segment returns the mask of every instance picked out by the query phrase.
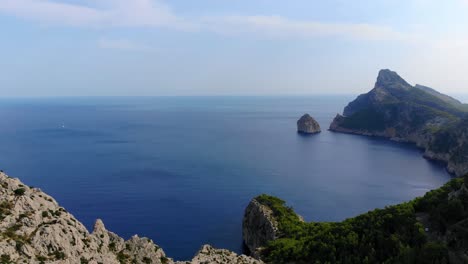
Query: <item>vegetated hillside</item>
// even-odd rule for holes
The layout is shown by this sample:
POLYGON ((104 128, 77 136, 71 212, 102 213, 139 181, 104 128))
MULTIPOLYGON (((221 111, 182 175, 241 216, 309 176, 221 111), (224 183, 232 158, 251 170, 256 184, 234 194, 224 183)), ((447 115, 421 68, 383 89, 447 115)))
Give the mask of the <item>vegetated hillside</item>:
MULTIPOLYGON (((255 198, 259 203, 271 209, 278 227, 278 238, 269 242, 261 251, 261 258, 268 263, 421 263, 468 263, 468 190, 462 178, 458 178, 451 181, 444 186, 410 202, 375 210, 341 222, 315 222, 307 223, 302 221, 291 208, 286 206, 284 201, 275 197, 264 195, 255 198)), ((468 183, 468 175, 464 178, 468 183)))
POLYGON ((374 88, 369 93, 361 95, 344 109, 343 115, 337 115, 330 127, 332 131, 364 135, 385 137, 397 141, 411 142, 426 150, 425 157, 442 161, 448 164, 448 171, 460 176, 468 172, 468 158, 465 147, 468 143, 468 134, 459 132, 458 130, 466 131, 467 127, 466 119, 468 114, 468 107, 458 101, 431 88, 418 85, 414 87, 409 84, 395 72, 388 70, 381 70, 374 88), (452 144, 441 145, 445 141, 450 141, 452 144))
POLYGON ((454 98, 447 95, 443 94, 432 88, 425 86, 417 84, 416 83, 415 88, 420 89, 430 94, 435 96, 444 101, 462 109, 465 107, 460 101, 454 98))

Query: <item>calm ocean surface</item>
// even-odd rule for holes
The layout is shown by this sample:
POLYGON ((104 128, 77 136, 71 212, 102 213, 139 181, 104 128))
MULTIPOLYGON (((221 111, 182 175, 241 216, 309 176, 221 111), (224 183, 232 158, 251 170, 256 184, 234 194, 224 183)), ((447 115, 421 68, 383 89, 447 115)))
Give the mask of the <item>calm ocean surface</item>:
POLYGON ((308 97, 193 97, 0 99, 0 169, 30 185, 38 187, 55 197, 59 203, 91 229, 96 218, 102 218, 108 229, 128 238, 134 234, 150 237, 165 250, 168 255, 177 259, 190 259, 204 243, 241 252, 242 246, 241 224, 244 209, 253 197, 262 193, 274 194, 285 200, 308 221, 338 221, 376 208, 409 200, 443 184, 451 179, 442 166, 427 161, 421 157, 421 152, 413 146, 358 136, 332 133, 326 130, 334 116, 355 96, 312 96, 308 97), (307 111, 319 121, 324 132, 315 136, 301 136, 296 133, 296 120, 307 111))

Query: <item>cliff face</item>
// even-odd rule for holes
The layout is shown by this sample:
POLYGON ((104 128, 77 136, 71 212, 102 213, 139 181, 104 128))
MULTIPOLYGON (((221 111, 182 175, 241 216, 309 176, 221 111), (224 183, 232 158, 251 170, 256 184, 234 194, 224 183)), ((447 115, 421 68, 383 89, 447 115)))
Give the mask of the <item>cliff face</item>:
POLYGON ((243 222, 243 237, 245 245, 247 246, 249 250, 251 255, 256 258, 260 258, 260 252, 262 248, 266 246, 268 242, 275 240, 278 236, 278 224, 274 217, 272 209, 267 206, 262 204, 254 198, 249 204, 245 211, 243 222))
POLYGON ((292 208, 286 207, 284 200, 263 194, 253 199, 249 204, 245 211, 243 222, 243 236, 244 242, 250 251, 250 256, 260 259, 268 255, 265 250, 271 243, 291 234, 289 228, 295 225, 301 225, 305 224, 304 219, 293 211, 292 208), (287 221, 294 224, 285 226, 284 223, 285 223, 284 219, 287 219, 287 221))
POLYGON ((468 172, 468 115, 454 124, 435 133, 431 138, 425 152, 425 157, 436 160, 444 161, 448 164, 447 169, 452 173, 459 176, 463 175, 468 172))
MULTIPOLYGON (((25 185, 18 180, 9 177, 3 173, 0 174, 0 263, 96 263, 116 264, 123 263, 155 263, 170 264, 175 262, 166 256, 163 250, 149 239, 135 236, 126 241, 117 235, 107 230, 101 220, 96 221, 93 232, 89 233, 83 225, 62 207, 60 207, 54 199, 37 188, 31 188, 25 185)), ((239 256, 230 251, 216 249, 205 245, 192 261, 178 263, 261 263, 255 259, 245 256, 239 256)))
POLYGON ((468 139, 467 133, 461 132, 468 128, 465 116, 467 115, 466 106, 452 98, 427 87, 419 86, 414 87, 409 84, 396 73, 389 70, 381 70, 374 88, 368 93, 360 96, 346 107, 343 114, 336 116, 330 127, 331 131, 371 136, 385 137, 396 141, 411 142, 426 150, 425 157, 442 161, 448 164, 448 170, 460 176, 468 171, 468 156, 465 150, 468 139), (450 144, 443 144, 449 139, 450 144))

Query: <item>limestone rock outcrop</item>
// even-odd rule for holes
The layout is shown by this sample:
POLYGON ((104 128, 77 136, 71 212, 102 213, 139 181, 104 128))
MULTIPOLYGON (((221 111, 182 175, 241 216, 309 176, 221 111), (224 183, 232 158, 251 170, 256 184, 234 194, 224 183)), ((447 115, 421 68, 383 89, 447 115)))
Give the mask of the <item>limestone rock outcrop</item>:
POLYGON ((246 208, 243 221, 243 236, 244 242, 250 252, 250 255, 258 259, 260 258, 260 253, 262 248, 270 241, 277 239, 279 230, 278 228, 278 224, 275 218, 272 210, 267 206, 262 204, 254 198, 246 208))
MULTIPOLYGON (((93 264, 103 263, 108 264, 137 263, 170 264, 175 263, 171 258, 167 257, 164 251, 151 240, 147 238, 141 238, 135 235, 127 241, 115 234, 107 230, 101 220, 96 221, 93 232, 89 233, 85 226, 56 202, 53 198, 37 188, 28 187, 17 179, 12 178, 0 171, 0 263, 29 263, 34 264, 45 263, 68 264, 84 263, 93 264)), ((205 246, 193 260, 179 263, 195 264, 202 263, 239 263, 252 264, 261 262, 250 257, 236 254, 227 250, 215 249, 209 246, 205 246)))
POLYGON ((175 264, 209 264, 213 263, 240 264, 261 264, 264 262, 245 255, 238 255, 230 251, 223 249, 216 249, 208 245, 204 245, 202 248, 192 260, 191 262, 178 262, 175 264))
POLYGON ((312 117, 308 114, 304 114, 297 122, 297 130, 299 133, 308 134, 313 134, 320 133, 321 129, 319 123, 312 117))

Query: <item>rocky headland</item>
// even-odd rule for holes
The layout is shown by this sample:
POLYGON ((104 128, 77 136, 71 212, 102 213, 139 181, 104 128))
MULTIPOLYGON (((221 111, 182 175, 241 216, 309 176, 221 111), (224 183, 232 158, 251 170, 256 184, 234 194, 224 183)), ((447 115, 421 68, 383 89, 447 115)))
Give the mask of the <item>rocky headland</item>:
POLYGON ((246 210, 244 219, 243 232, 245 244, 254 253, 251 255, 268 263, 366 263, 397 263, 401 264, 448 263, 463 264, 468 262, 468 190, 467 186, 468 174, 463 178, 455 178, 444 186, 438 189, 428 192, 425 196, 406 203, 375 210, 340 222, 306 222, 280 199, 272 196, 264 195, 259 196, 252 200, 246 210))
POLYGON ((279 234, 278 224, 274 216, 274 213, 268 205, 260 203, 258 198, 254 198, 249 204, 245 211, 243 222, 243 237, 245 245, 249 250, 252 257, 260 258, 262 248, 266 246, 271 241, 277 239, 279 234))
POLYGON ((361 95, 346 106, 342 115, 338 114, 330 126, 331 131, 371 136, 385 137, 395 141, 413 143, 425 150, 424 157, 446 163, 448 171, 460 177, 468 172, 468 106, 461 103, 457 100, 428 87, 420 85, 413 86, 408 83, 395 72, 388 70, 381 70, 374 87, 369 93, 361 95))
POLYGON ((321 128, 318 122, 312 117, 308 114, 304 114, 297 122, 297 129, 298 133, 307 134, 316 134, 321 132, 321 128))
POLYGON ((41 263, 74 264, 78 263, 85 264, 120 264, 125 263, 184 264, 219 263, 258 264, 263 262, 244 255, 238 255, 228 250, 216 249, 208 245, 203 246, 191 261, 177 262, 167 256, 163 250, 150 239, 140 237, 136 235, 126 241, 113 232, 107 230, 101 220, 97 220, 91 233, 72 215, 63 208, 50 196, 38 189, 29 187, 17 179, 12 178, 0 172, 0 263, 4 264, 17 263, 41 263))

